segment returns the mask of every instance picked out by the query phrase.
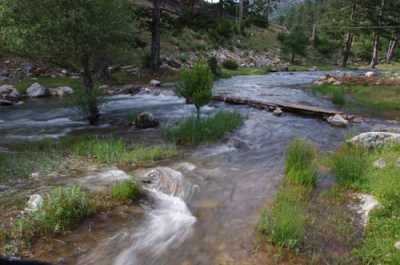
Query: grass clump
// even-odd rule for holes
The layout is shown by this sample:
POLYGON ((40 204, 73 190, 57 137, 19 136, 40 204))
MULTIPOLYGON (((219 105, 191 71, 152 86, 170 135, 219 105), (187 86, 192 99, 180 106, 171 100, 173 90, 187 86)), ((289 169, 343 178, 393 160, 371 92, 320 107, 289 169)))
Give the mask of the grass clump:
POLYGON ((169 146, 148 146, 150 147, 139 146, 129 147, 122 139, 110 138, 88 137, 77 142, 73 147, 73 152, 75 155, 82 156, 104 163, 110 164, 117 163, 134 163, 138 164, 146 162, 152 162, 175 156, 177 155, 177 151, 175 147, 169 146))
POLYGON ((332 165, 332 169, 336 177, 336 179, 339 185, 349 186, 355 186, 360 185, 365 178, 365 174, 367 170, 368 163, 367 162, 366 150, 360 146, 352 145, 344 145, 337 151, 333 157, 332 165))
POLYGON ((329 84, 325 84, 321 85, 316 85, 312 87, 312 91, 316 94, 320 94, 326 96, 330 98, 333 104, 340 106, 344 106, 346 103, 346 92, 345 88, 340 86, 329 84))
POLYGON ((286 156, 286 160, 285 171, 288 181, 294 184, 298 184, 306 186, 314 186, 316 182, 317 178, 317 168, 315 162, 316 155, 316 151, 312 144, 304 140, 300 139, 296 139, 289 145, 286 156))
POLYGON ((88 195, 77 186, 71 187, 59 187, 51 191, 44 197, 42 206, 35 211, 22 217, 15 222, 14 229, 17 238, 32 238, 37 235, 46 235, 54 233, 60 233, 69 230, 81 222, 86 217, 93 213, 93 207, 90 203, 88 195))
POLYGON ((239 113, 235 112, 231 112, 221 111, 214 115, 214 116, 198 120, 197 118, 192 117, 180 122, 176 127, 166 128, 166 135, 168 139, 178 144, 189 145, 197 145, 206 142, 214 142, 218 140, 223 137, 226 133, 231 132, 237 128, 241 125, 243 119, 239 113))
POLYGON ((117 200, 124 201, 134 200, 138 198, 140 194, 140 189, 138 185, 135 181, 131 180, 127 180, 115 184, 112 186, 111 191, 112 198, 117 200))
POLYGON ((298 194, 299 190, 293 187, 287 186, 279 192, 271 210, 266 210, 262 213, 258 228, 263 235, 268 236, 272 243, 280 247, 285 247, 293 249, 299 247, 304 237, 305 223, 305 203, 300 199, 298 194))

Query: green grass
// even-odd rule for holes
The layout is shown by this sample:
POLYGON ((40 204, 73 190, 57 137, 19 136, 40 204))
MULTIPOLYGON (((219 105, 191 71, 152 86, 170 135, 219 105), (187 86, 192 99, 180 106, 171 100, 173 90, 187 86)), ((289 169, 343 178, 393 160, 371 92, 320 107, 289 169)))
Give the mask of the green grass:
POLYGON ((316 182, 317 178, 317 169, 315 161, 316 155, 316 151, 313 145, 305 140, 300 139, 296 139, 291 142, 287 150, 285 170, 286 176, 289 181, 294 184, 298 184, 308 186, 314 186, 316 182))
POLYGON ((122 201, 135 200, 138 198, 141 192, 139 187, 137 183, 135 181, 131 180, 127 180, 115 184, 112 186, 111 195, 112 193, 112 198, 118 200, 122 201))
POLYGON ((47 235, 55 233, 60 233, 68 230, 79 224, 83 219, 90 215, 94 211, 89 200, 88 194, 84 192, 77 186, 71 187, 62 187, 56 188, 44 196, 43 204, 39 209, 16 220, 13 232, 15 237, 27 239, 37 235, 47 235))
POLYGON ((275 245, 292 249, 297 248, 300 246, 304 238, 305 226, 305 207, 306 203, 302 200, 301 195, 304 191, 302 187, 298 186, 285 185, 279 192, 273 204, 272 209, 263 211, 258 226, 258 230, 265 236, 275 245))
POLYGON ((16 85, 16 89, 21 93, 26 93, 27 88, 34 83, 38 83, 48 88, 53 88, 63 86, 69 86, 75 90, 79 90, 81 87, 81 83, 80 79, 73 79, 65 77, 59 77, 55 78, 47 77, 38 77, 40 78, 31 79, 33 78, 26 79, 19 81, 16 85))
POLYGON ((14 153, 0 153, 0 182, 6 182, 10 180, 15 180, 19 178, 24 178, 28 177, 35 172, 40 173, 41 176, 49 173, 62 165, 64 160, 64 155, 63 151, 64 147, 57 143, 52 141, 41 141, 35 143, 19 144, 13 147, 14 153))
POLYGON ((237 128, 242 124, 243 119, 240 114, 235 112, 231 112, 221 111, 213 116, 199 120, 194 117, 187 119, 182 121, 175 127, 166 128, 165 134, 167 138, 177 144, 188 145, 196 145, 209 142, 214 142, 224 137, 227 133, 231 132, 237 128))
POLYGON ((332 157, 332 171, 334 172, 338 184, 343 186, 352 187, 360 186, 365 180, 365 175, 368 169, 367 156, 367 151, 363 148, 359 146, 354 146, 346 144, 339 149, 332 157))
POLYGON ((400 169, 398 162, 400 155, 400 145, 389 145, 379 149, 371 150, 367 152, 359 147, 346 145, 340 148, 333 158, 332 167, 338 181, 347 187, 354 188, 373 195, 377 198, 382 206, 370 214, 368 224, 361 245, 354 250, 354 254, 361 260, 361 264, 374 264, 391 265, 400 264, 400 251, 393 246, 400 240, 400 210, 398 206, 400 205, 400 169), (379 159, 383 159, 386 163, 385 168, 374 168, 373 163, 379 159))
POLYGON ((312 86, 312 92, 330 97, 334 103, 344 106, 347 110, 351 111, 367 113, 390 118, 394 117, 395 119, 400 113, 400 87, 396 86, 391 86, 345 85, 338 86, 327 84, 316 86, 312 86), (347 98, 350 100, 342 100, 347 98))
POLYGON ((82 139, 74 144, 72 148, 73 154, 96 160, 96 161, 109 164, 116 163, 133 163, 138 164, 148 162, 152 162, 172 157, 177 155, 177 149, 173 146, 151 146, 147 147, 143 146, 137 146, 129 147, 122 139, 110 138, 88 137, 82 139))

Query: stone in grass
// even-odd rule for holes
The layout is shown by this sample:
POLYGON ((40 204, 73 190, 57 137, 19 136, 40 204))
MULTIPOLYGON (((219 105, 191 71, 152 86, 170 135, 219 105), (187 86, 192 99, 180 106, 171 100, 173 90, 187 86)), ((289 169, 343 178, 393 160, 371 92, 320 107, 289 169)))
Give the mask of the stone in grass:
POLYGON ((397 241, 394 245, 394 247, 398 250, 400 250, 400 241, 397 241))
POLYGON ((347 127, 349 123, 342 115, 338 114, 332 116, 327 119, 328 123, 334 126, 339 127, 347 127))
POLYGON ((34 195, 31 195, 27 203, 27 205, 25 209, 23 210, 26 212, 31 213, 36 211, 41 207, 43 203, 43 199, 41 195, 37 194, 32 194, 34 195))
POLYGON ((136 117, 135 122, 135 126, 140 129, 154 128, 158 126, 159 125, 159 121, 158 120, 154 118, 153 114, 152 114, 148 112, 142 112, 136 117))
POLYGON ((382 169, 386 167, 386 163, 384 159, 381 158, 381 159, 376 160, 373 164, 374 167, 380 169, 382 169))
POLYGON ((361 217, 361 223, 365 228, 368 223, 370 212, 372 211, 380 207, 381 207, 381 205, 374 196, 367 194, 356 194, 356 198, 359 199, 359 204, 354 208, 358 211, 357 212, 361 217))

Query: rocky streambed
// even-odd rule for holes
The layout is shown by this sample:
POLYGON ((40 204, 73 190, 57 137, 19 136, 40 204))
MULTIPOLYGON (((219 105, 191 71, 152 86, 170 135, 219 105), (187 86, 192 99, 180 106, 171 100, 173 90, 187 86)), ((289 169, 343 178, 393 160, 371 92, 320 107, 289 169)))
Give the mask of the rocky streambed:
MULTIPOLYGON (((128 172, 142 181, 149 198, 143 201, 138 208, 119 209, 102 220, 94 219, 82 225, 76 232, 61 239, 48 250, 34 249, 35 257, 61 264, 165 265, 216 264, 274 264, 271 256, 258 257, 255 229, 261 210, 267 202, 272 200, 282 179, 285 149, 290 141, 298 137, 310 139, 322 150, 330 150, 341 144, 349 133, 369 131, 375 126, 398 127, 383 121, 367 119, 362 124, 353 124, 346 128, 333 127, 322 120, 285 113, 279 116, 272 113, 243 106, 229 106, 222 103, 216 103, 204 108, 204 115, 211 114, 219 109, 237 110, 246 118, 242 127, 219 143, 183 150, 184 155, 174 161, 164 161, 161 167, 147 168, 128 172)), ((161 93, 157 95, 150 93, 138 95, 120 95, 107 97, 102 109, 103 119, 99 127, 88 127, 74 109, 64 105, 61 100, 40 100, 30 101, 23 105, 4 108, 0 110, 0 145, 6 147, 13 142, 27 142, 47 138, 55 139, 66 135, 86 132, 111 134, 142 142, 160 142, 160 129, 150 129, 143 131, 128 127, 119 126, 121 120, 126 120, 130 112, 150 111, 164 125, 172 123, 181 118, 192 115, 194 108, 172 94, 161 93)), ((321 72, 301 73, 275 73, 263 76, 236 77, 216 82, 214 89, 215 95, 228 95, 330 108, 335 108, 327 101, 318 99, 301 89, 327 73, 321 72)), ((110 177, 103 168, 92 170, 88 168, 86 172, 65 181, 93 187, 102 179, 107 181, 116 177, 125 176, 123 171, 110 177)))

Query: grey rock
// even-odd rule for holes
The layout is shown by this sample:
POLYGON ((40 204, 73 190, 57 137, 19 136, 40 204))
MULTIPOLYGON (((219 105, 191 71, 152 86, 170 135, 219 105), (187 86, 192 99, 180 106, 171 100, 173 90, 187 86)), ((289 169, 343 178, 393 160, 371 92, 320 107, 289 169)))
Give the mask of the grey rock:
POLYGON ((141 129, 152 128, 156 127, 159 125, 159 121, 158 120, 154 118, 153 114, 152 114, 148 112, 142 112, 136 117, 135 124, 136 127, 141 129))
POLYGON ((33 83, 27 90, 27 95, 30 97, 45 97, 50 95, 49 90, 43 86, 38 83, 33 83))
POLYGON ((349 140, 348 142, 361 145, 367 148, 372 148, 381 147, 387 144, 396 144, 400 143, 400 134, 398 133, 384 132, 367 132, 356 136, 349 140))
POLYGON ((274 115, 277 116, 281 116, 283 113, 283 111, 278 107, 276 108, 275 109, 273 112, 274 115))
POLYGON ((397 241, 394 245, 395 248, 399 250, 400 250, 400 241, 397 241))
POLYGON ((38 194, 33 194, 35 195, 31 195, 27 203, 27 205, 25 209, 25 212, 34 212, 38 210, 42 205, 43 204, 43 200, 42 196, 38 194))
POLYGON ((62 97, 66 95, 70 95, 74 93, 74 89, 68 86, 62 86, 60 87, 50 89, 50 93, 53 97, 54 96, 62 97))
POLYGON ((338 114, 337 114, 333 116, 332 116, 327 119, 328 123, 329 123, 334 126, 339 127, 347 127, 349 123, 342 115, 338 114))
POLYGON ((151 80, 150 82, 150 86, 157 87, 161 85, 161 82, 158 80, 151 80))

